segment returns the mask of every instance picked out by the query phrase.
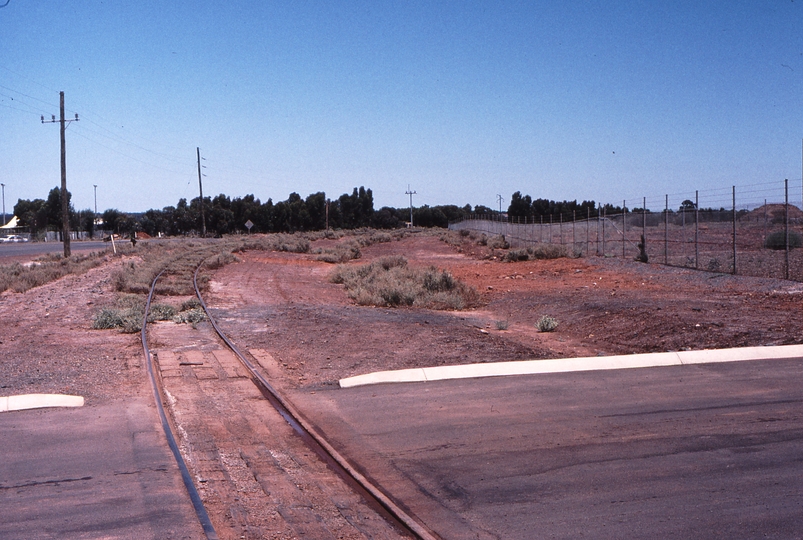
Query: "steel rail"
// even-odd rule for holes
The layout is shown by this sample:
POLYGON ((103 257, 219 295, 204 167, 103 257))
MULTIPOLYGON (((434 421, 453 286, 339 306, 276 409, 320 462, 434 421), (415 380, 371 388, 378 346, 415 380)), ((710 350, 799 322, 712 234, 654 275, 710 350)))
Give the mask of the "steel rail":
POLYGON ((211 314, 201 295, 197 282, 197 275, 203 263, 196 268, 193 279, 196 295, 213 328, 251 374, 251 379, 261 392, 295 431, 299 434, 312 450, 354 489, 376 508, 381 510, 404 530, 421 540, 440 540, 440 537, 431 531, 410 513, 404 510, 360 472, 325 439, 295 408, 291 403, 282 397, 256 368, 240 351, 236 346, 222 331, 211 314))
POLYGON ((153 279, 145 307, 141 331, 142 344, 146 360, 147 369, 161 423, 171 450, 181 473, 182 480, 189 495, 197 517, 205 533, 207 540, 218 540, 218 536, 194 484, 187 466, 181 454, 164 409, 158 384, 154 373, 152 356, 148 347, 146 335, 148 314, 157 281, 164 271, 164 269, 153 279))

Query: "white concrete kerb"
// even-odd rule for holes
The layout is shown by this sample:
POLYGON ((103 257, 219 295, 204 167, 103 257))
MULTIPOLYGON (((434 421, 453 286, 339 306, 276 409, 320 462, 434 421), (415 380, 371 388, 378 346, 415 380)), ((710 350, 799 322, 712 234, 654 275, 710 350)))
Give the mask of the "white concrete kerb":
POLYGON ((618 356, 575 358, 505 362, 419 368, 391 371, 383 371, 346 378, 339 381, 341 388, 384 383, 419 382, 451 379, 555 373, 566 372, 639 368, 739 361, 803 358, 803 345, 787 345, 781 346, 755 347, 642 354, 618 356))
POLYGON ((0 397, 0 412, 16 411, 39 408, 60 407, 80 407, 84 405, 84 398, 81 396, 77 396, 57 394, 27 394, 25 395, 20 395, 0 397))

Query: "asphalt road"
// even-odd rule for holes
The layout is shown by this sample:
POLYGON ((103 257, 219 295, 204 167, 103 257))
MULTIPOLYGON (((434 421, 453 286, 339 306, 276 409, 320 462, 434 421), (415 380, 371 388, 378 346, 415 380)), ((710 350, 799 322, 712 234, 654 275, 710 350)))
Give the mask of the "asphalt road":
POLYGON ((776 360, 733 363, 370 386, 293 394, 292 399, 346 455, 443 538, 801 538, 803 529, 803 360, 776 360))
POLYGON ((175 461, 168 447, 151 399, 137 398, 124 402, 71 409, 40 409, 0 413, 0 457, 0 539, 96 538, 135 539, 199 539, 204 535, 182 481, 175 461))
MULTIPOLYGON (((16 259, 26 257, 33 258, 50 253, 63 253, 63 243, 59 242, 27 242, 23 243, 4 243, 0 244, 0 265, 5 258, 12 258, 16 259)), ((70 245, 72 253, 98 251, 103 251, 112 244, 101 241, 72 241, 70 245)))

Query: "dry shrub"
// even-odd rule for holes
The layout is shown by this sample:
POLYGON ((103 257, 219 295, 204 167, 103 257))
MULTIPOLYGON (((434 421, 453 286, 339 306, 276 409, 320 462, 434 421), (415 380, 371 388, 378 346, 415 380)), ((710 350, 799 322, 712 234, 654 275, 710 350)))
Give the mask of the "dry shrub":
POLYGON ((331 263, 344 263, 361 257, 361 247, 358 241, 345 241, 331 248, 327 248, 320 250, 319 254, 316 258, 316 260, 331 263))
POLYGON ((432 267, 422 269, 408 267, 407 260, 400 256, 380 258, 367 265, 357 266, 342 265, 335 269, 329 277, 332 282, 344 285, 349 295, 357 304, 388 307, 403 306, 410 306, 434 309, 462 310, 475 305, 479 297, 476 291, 453 277, 449 272, 432 267))
POLYGON ((507 252, 503 258, 504 261, 511 262, 528 261, 526 260, 554 259, 568 257, 570 256, 568 248, 564 246, 555 244, 539 244, 533 247, 517 249, 512 249, 507 252))
POLYGON ((49 254, 42 257, 30 265, 24 265, 17 263, 0 266, 0 293, 8 289, 21 293, 33 288, 50 282, 69 274, 81 274, 103 263, 105 259, 102 252, 93 252, 86 255, 82 254, 74 255, 66 259, 62 256, 57 254, 49 254))

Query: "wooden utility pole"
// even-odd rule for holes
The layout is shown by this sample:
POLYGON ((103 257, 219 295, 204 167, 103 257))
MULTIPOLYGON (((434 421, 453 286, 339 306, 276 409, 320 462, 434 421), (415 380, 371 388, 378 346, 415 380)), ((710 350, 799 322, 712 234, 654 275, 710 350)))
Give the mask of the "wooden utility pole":
POLYGON ((197 161, 198 173, 200 196, 200 209, 202 221, 202 237, 206 237, 206 229, 204 209, 204 201, 202 187, 202 177, 200 159, 200 150, 197 146, 197 161))
MULTIPOLYGON (((69 203, 66 182, 66 158, 65 135, 66 127, 70 122, 79 120, 77 112, 75 118, 68 121, 65 120, 64 93, 63 90, 60 95, 60 133, 61 171, 61 186, 60 190, 62 215, 62 229, 64 252, 65 259, 71 255, 70 244, 69 215, 69 203)), ((53 123, 57 122, 53 116, 50 122, 45 122, 44 117, 41 116, 41 123, 53 123)))

